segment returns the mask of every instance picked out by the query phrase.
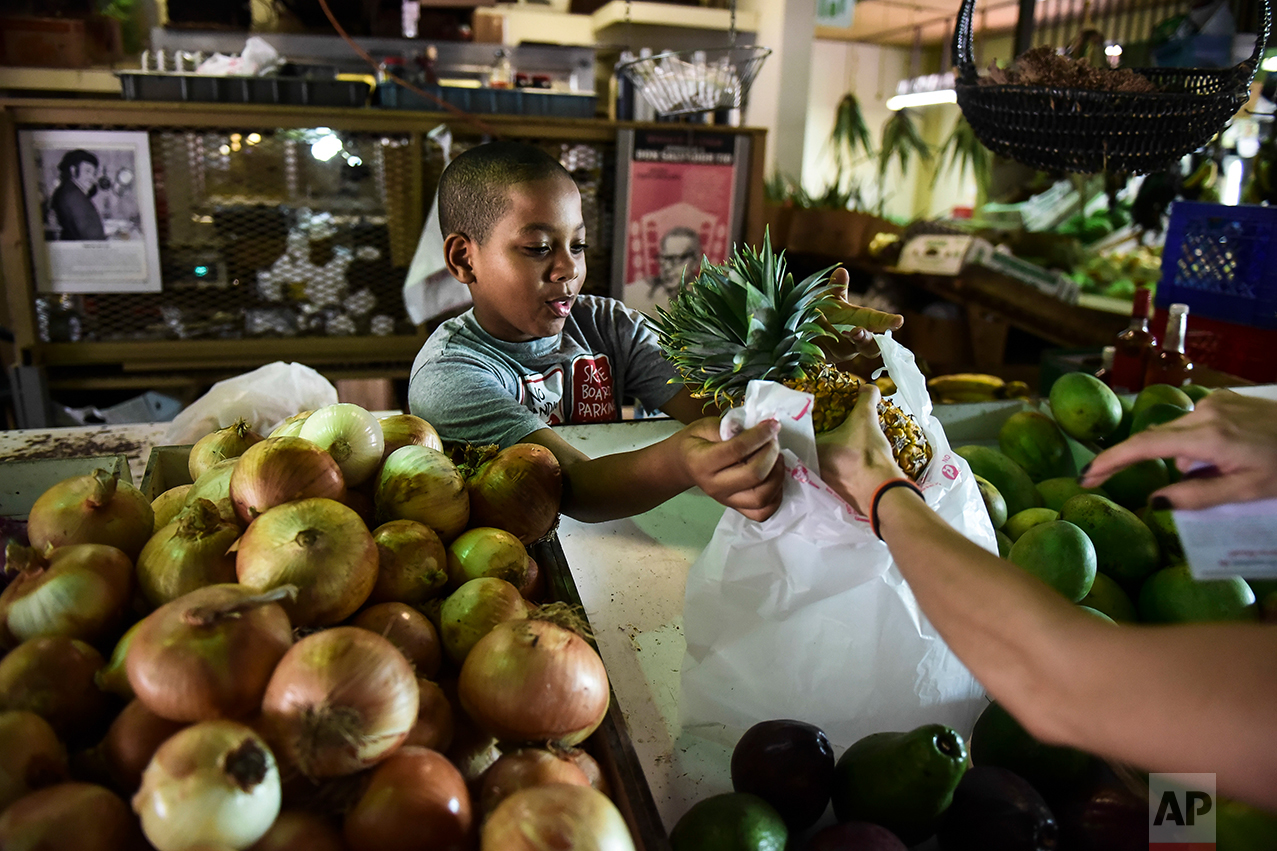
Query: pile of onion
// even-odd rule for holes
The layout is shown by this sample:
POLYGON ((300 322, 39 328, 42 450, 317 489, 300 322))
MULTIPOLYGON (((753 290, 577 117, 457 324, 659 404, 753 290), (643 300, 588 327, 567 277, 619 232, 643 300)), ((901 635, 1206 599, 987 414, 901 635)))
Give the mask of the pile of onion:
POLYGON ((43 552, 50 546, 57 547, 73 544, 89 543, 111 545, 121 550, 131 559, 135 559, 153 532, 154 516, 150 503, 140 491, 114 473, 99 469, 92 474, 69 478, 50 487, 33 503, 27 523, 29 543, 38 551, 43 552))
POLYGON ((239 518, 230 496, 230 480, 239 459, 234 458, 216 463, 202 474, 190 487, 186 493, 183 508, 188 507, 201 499, 205 499, 215 504, 224 519, 242 526, 247 522, 239 518))
POLYGON ((482 577, 465 583, 446 599, 441 606, 439 635, 446 653, 456 664, 461 664, 477 642, 485 636, 497 625, 506 621, 526 618, 532 607, 509 582, 495 577, 482 577))
POLYGON ((237 555, 237 576, 243 586, 262 591, 290 584, 298 588, 296 599, 283 602, 284 608, 295 627, 327 626, 340 622, 358 610, 370 594, 377 577, 377 548, 367 527, 353 510, 331 499, 314 498, 285 503, 265 511, 251 524, 240 540, 237 555))
POLYGON ((443 445, 437 430, 426 420, 411 414, 399 414, 384 417, 379 421, 382 428, 384 440, 383 460, 396 450, 406 445, 422 445, 442 451, 443 445))
POLYGON ((365 792, 345 818, 344 832, 346 841, 353 851, 402 851, 418 848, 462 849, 471 847, 474 821, 470 797, 463 776, 442 754, 424 748, 403 747, 384 761, 373 771, 365 792))
POLYGON ((40 715, 50 724, 61 739, 71 745, 90 743, 98 737, 106 725, 108 699, 96 686, 94 676, 104 661, 100 653, 86 643, 62 636, 30 639, 0 658, 0 710, 28 710, 40 715))
POLYGON ((548 848, 570 848, 585 851, 634 851, 634 844, 625 821, 614 804, 604 795, 588 785, 551 784, 530 787, 516 792, 502 802, 491 814, 483 826, 481 837, 481 851, 543 851, 548 848))
POLYGON ((185 507, 187 497, 194 484, 190 483, 176 486, 165 491, 155 498, 151 503, 154 515, 153 531, 157 532, 166 525, 174 520, 180 511, 185 507))
POLYGON ((48 722, 34 712, 23 710, 0 712, 0 813, 16 800, 31 792, 67 780, 67 757, 65 748, 48 722))
POLYGON ((239 526, 225 518, 213 502, 200 497, 186 508, 175 521, 155 533, 138 556, 136 570, 140 590, 151 606, 161 606, 191 592, 210 585, 236 582, 236 559, 231 547, 241 534, 239 526))
POLYGON ((250 447, 236 462, 230 479, 229 492, 237 514, 244 523, 250 523, 259 515, 277 505, 308 498, 325 498, 339 501, 345 492, 344 479, 336 461, 324 450, 310 441, 297 437, 277 437, 264 440, 250 447))
POLYGON ((131 598, 133 583, 133 566, 126 554, 114 546, 84 543, 62 546, 49 552, 47 559, 39 556, 34 549, 9 544, 7 570, 18 574, 0 595, 0 633, 6 644, 44 636, 62 636, 93 642, 115 636, 131 598))
POLYGON ((166 719, 185 722, 249 716, 258 709, 273 669, 292 644, 292 628, 279 600, 295 589, 285 588, 259 595, 243 585, 225 584, 199 589, 157 609, 142 622, 130 642, 125 662, 129 682, 136 696, 154 713, 166 719))
POLYGON ((469 502, 464 478, 449 458, 441 452, 427 446, 411 445, 396 450, 385 461, 378 479, 375 500, 378 517, 384 521, 399 519, 415 520, 432 528, 444 543, 450 542, 465 529, 469 518, 469 502))
POLYGON ((437 595, 448 584, 447 552, 436 532, 428 526, 413 520, 394 520, 377 527, 373 532, 373 538, 378 550, 379 567, 377 580, 369 599, 371 603, 398 602, 419 606, 437 595))
POLYGON ((526 596, 539 572, 537 565, 527 552, 523 543, 514 534, 495 527, 477 526, 466 530, 449 545, 447 559, 449 585, 454 589, 475 578, 493 577, 507 580, 526 596))
POLYGON ((529 544, 547 535, 554 527, 559 512, 562 495, 562 473, 557 459, 549 449, 538 444, 520 443, 505 448, 480 466, 467 482, 470 498, 471 526, 494 526, 511 532, 525 544, 529 544))
POLYGON ((590 780, 582 769, 571 759, 542 748, 521 748, 503 754, 483 775, 479 795, 480 811, 485 815, 489 814, 505 799, 521 789, 553 783, 563 783, 577 785, 590 785, 590 780))
POLYGON ((441 666, 443 651, 435 626, 419 611, 403 603, 391 602, 368 607, 351 620, 351 625, 368 630, 384 637, 400 650, 412 666, 417 676, 431 678, 437 675, 441 666))
POLYGON ((239 458, 249 447, 263 440, 262 436, 253 431, 247 422, 241 418, 231 425, 207 434, 194 444, 188 458, 188 468, 192 481, 196 480, 206 471, 218 463, 230 459, 239 458))
POLYGON ((274 427, 267 436, 268 438, 283 437, 297 437, 305 420, 314 412, 309 410, 296 413, 286 418, 274 427))
POLYGON ((299 437, 310 441, 328 452, 340 467, 347 487, 358 486, 371 477, 381 464, 383 459, 384 439, 381 425, 372 414, 360 406, 349 403, 338 403, 320 408, 305 419, 298 433, 299 437))
POLYGON ((75 849, 79 851, 126 851, 140 844, 136 823, 124 801, 104 787, 86 783, 73 782, 54 785, 32 793, 18 800, 0 815, 0 849, 75 849))
POLYGON ((418 719, 419 695, 416 677, 404 656, 387 639, 358 627, 334 627, 303 638, 280 661, 272 675, 262 702, 262 718, 271 740, 282 750, 283 756, 310 778, 335 777, 355 772, 379 762, 400 746, 418 719))
POLYGON ((537 617, 561 617, 560 604, 552 604, 529 618, 500 623, 476 643, 464 660, 457 686, 461 705, 475 722, 503 742, 550 743, 564 748, 583 741, 600 725, 607 712, 609 700, 608 680, 601 658, 577 631, 537 617))

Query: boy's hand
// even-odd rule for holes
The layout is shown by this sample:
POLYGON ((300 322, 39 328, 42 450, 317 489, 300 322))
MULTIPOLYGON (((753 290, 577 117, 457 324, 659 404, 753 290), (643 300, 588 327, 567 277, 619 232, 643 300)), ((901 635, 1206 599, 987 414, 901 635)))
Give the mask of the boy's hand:
POLYGON ((838 492, 841 497, 863 514, 867 514, 870 507, 868 503, 877 487, 886 480, 904 476, 893 457, 890 445, 882 431, 877 412, 881 392, 871 382, 861 386, 856 404, 840 427, 816 437, 821 478, 838 492))
POLYGON ((874 359, 881 355, 872 334, 902 328, 903 316, 858 306, 847 301, 848 274, 845 268, 838 268, 832 273, 830 282, 841 289, 838 306, 833 311, 826 311, 818 324, 833 333, 833 323, 853 325, 854 329, 836 340, 826 338, 821 341, 820 345, 831 363, 839 363, 860 355, 874 359))
POLYGON ((682 429, 682 456, 689 476, 705 493, 724 505, 737 510, 751 520, 762 521, 771 516, 779 506, 784 472, 777 436, 781 427, 776 420, 767 420, 723 442, 719 435, 719 419, 703 418, 682 429))

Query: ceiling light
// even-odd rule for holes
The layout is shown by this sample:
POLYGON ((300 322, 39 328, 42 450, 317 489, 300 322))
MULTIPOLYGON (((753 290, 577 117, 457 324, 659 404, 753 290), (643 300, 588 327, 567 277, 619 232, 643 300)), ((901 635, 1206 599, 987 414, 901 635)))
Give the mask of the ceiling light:
POLYGON ((1277 72, 1277 55, 1272 55, 1262 61, 1261 70, 1268 72, 1277 72))
POLYGON ((313 157, 320 162, 326 162, 330 160, 340 152, 343 146, 340 138, 330 132, 319 137, 311 146, 310 150, 313 157))
POLYGON ((956 91, 952 89, 941 89, 941 90, 895 95, 886 102, 887 109, 894 111, 906 108, 918 107, 950 103, 956 103, 956 91))

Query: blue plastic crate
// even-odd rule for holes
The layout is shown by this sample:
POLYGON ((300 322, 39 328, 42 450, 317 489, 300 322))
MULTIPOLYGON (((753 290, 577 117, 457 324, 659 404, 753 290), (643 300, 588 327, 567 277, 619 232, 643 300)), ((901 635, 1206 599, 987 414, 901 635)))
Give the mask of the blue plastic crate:
POLYGON ((1163 254, 1162 275, 1156 294, 1156 304, 1160 309, 1177 302, 1188 304, 1190 312, 1214 319, 1265 329, 1277 328, 1277 208, 1249 205, 1233 206, 1196 202, 1179 201, 1173 205, 1163 254))

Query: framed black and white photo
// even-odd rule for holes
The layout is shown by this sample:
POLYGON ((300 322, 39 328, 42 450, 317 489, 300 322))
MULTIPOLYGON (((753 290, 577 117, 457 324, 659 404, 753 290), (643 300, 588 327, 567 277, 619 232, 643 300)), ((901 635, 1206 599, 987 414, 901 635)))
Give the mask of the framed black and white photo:
POLYGON ((38 289, 42 292, 67 293, 154 292, 162 290, 156 218, 148 134, 144 132, 37 130, 23 130, 19 134, 25 203, 38 289))

